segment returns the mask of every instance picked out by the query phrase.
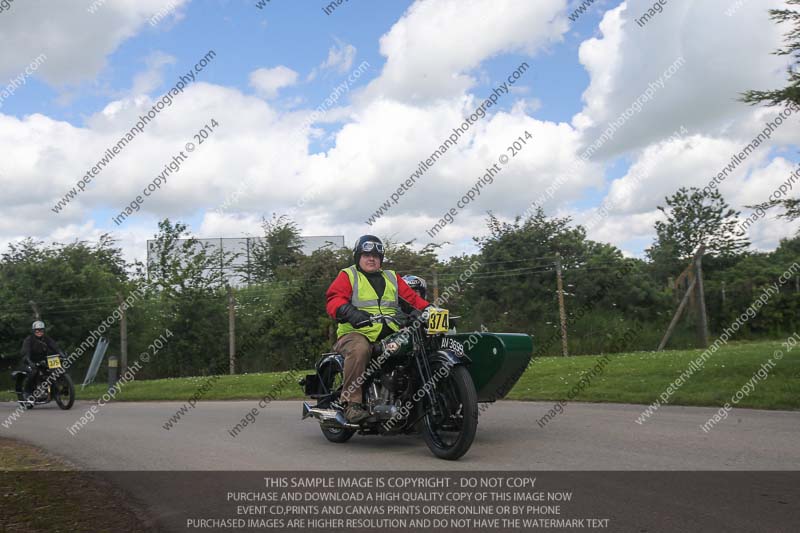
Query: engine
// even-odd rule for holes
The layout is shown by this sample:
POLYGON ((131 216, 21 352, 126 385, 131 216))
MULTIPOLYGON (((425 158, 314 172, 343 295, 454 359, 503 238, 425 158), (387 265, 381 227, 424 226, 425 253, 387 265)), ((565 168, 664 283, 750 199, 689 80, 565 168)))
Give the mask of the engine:
POLYGON ((408 386, 408 376, 406 368, 402 365, 398 365, 391 369, 388 369, 374 379, 370 385, 368 391, 368 398, 369 410, 380 419, 389 419, 397 416, 401 402, 399 399, 408 386))

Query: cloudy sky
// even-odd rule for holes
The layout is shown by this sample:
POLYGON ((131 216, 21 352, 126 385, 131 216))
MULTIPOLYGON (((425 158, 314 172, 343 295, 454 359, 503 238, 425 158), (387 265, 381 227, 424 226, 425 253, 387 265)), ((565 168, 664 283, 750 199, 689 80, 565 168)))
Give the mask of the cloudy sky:
MULTIPOLYGON (((16 0, 0 5, 0 245, 28 236, 59 242, 116 234, 129 258, 141 258, 160 218, 185 221, 199 237, 258 235, 261 216, 291 212, 307 235, 344 235, 347 243, 367 232, 420 243, 448 241, 446 256, 472 250, 472 236, 484 234, 487 210, 508 221, 539 201, 549 215, 571 215, 578 224, 591 221, 589 237, 615 244, 631 255, 640 255, 652 241, 658 203, 681 186, 704 186, 778 114, 779 109, 750 107, 736 101, 741 91, 785 86, 785 59, 770 54, 781 45, 783 30, 768 19, 767 8, 783 6, 778 0, 673 0, 647 22, 638 21, 653 2, 597 0, 583 13, 574 12, 579 2, 560 0, 431 0, 380 2, 347 1, 325 13, 326 1, 249 0, 16 0), (405 194, 371 225, 366 221, 445 139, 502 84, 495 101, 405 194), (158 102, 154 117, 61 208, 53 208, 158 102), (432 239, 427 232, 496 162, 502 171, 432 239), (148 197, 141 195, 181 150, 186 160, 148 197), (119 224, 111 221, 133 201, 139 209, 119 224), (181 92, 168 94, 182 76, 188 81, 181 92), (518 151, 511 144, 528 132, 531 136, 518 151), (507 79, 523 64, 527 65, 511 86, 507 79), (609 216, 595 216, 602 205, 609 216), (580 158, 592 146, 592 158, 580 158)), ((744 205, 761 202, 797 168, 800 117, 793 115, 719 185, 727 201, 747 214, 744 205)), ((798 228, 770 215, 750 228, 749 235, 757 249, 770 249, 798 228)))

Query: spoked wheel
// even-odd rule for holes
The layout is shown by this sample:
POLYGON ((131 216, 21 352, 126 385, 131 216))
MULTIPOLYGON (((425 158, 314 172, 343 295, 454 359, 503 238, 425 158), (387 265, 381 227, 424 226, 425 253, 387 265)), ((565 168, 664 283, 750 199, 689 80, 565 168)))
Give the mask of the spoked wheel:
MULTIPOLYGON (((343 375, 340 370, 332 365, 328 365, 326 369, 321 374, 322 381, 329 391, 335 391, 337 400, 342 389, 343 375)), ((335 443, 346 443, 356 432, 356 430, 343 428, 335 428, 325 427, 321 425, 321 430, 326 439, 335 443)))
POLYGON ((63 373, 52 386, 52 395, 60 409, 64 410, 68 410, 73 406, 75 399, 75 392, 73 383, 69 375, 63 373))
POLYGON ((451 368, 448 376, 439 380, 432 391, 437 397, 441 412, 435 415, 431 412, 430 406, 425 407, 427 411, 423 419, 423 437, 429 448, 437 457, 448 460, 458 459, 468 451, 474 439, 477 428, 478 411, 477 404, 477 394, 472 380, 466 368, 462 366, 456 366, 451 368))

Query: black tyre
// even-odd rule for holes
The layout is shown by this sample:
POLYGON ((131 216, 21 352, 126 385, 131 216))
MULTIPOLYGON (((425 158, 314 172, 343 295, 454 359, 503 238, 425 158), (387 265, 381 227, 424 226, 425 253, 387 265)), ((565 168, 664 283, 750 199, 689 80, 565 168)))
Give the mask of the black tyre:
POLYGON ((436 394, 443 412, 436 416, 432 414, 430 408, 426 407, 427 412, 423 419, 423 428, 422 435, 429 448, 437 457, 448 460, 455 460, 461 457, 469 450, 476 434, 478 417, 477 395, 474 384, 466 368, 462 366, 456 366, 450 369, 449 375, 437 381, 435 388, 432 392, 436 394))
MULTIPOLYGON (((17 378, 15 385, 15 390, 17 398, 18 404, 25 406, 27 410, 33 409, 34 405, 34 401, 28 401, 29 399, 26 394, 25 391, 27 387, 26 377, 22 376, 17 378)), ((31 400, 33 399, 32 395, 30 399, 31 400)))
POLYGON ((322 432, 326 439, 331 442, 338 443, 344 443, 348 441, 357 431, 352 429, 338 428, 331 428, 321 427, 322 432))
POLYGON ((69 375, 64 374, 56 380, 51 389, 53 397, 60 409, 65 410, 69 410, 73 405, 75 401, 75 392, 74 385, 69 375))
POLYGON ((17 403, 25 406, 25 409, 33 409, 33 402, 26 401, 25 394, 25 376, 18 376, 14 384, 14 388, 17 395, 17 403))
MULTIPOLYGON (((333 391, 336 402, 341 394, 343 379, 343 373, 341 369, 338 365, 330 364, 320 371, 322 381, 328 391, 333 391)), ((322 433, 328 441, 335 443, 346 443, 356 432, 356 430, 343 428, 333 428, 320 426, 322 433)), ((329 407, 333 408, 335 406, 331 405, 329 407)))

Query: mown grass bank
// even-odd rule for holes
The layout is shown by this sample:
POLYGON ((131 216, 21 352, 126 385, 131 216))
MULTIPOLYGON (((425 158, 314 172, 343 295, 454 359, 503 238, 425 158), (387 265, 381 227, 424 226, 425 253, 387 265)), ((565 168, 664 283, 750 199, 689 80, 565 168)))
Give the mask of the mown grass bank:
POLYGON ((152 529, 141 520, 141 512, 131 508, 126 497, 115 488, 89 473, 76 471, 61 460, 29 444, 0 437, 0 531, 32 533, 59 531, 81 532, 112 531, 147 531, 152 529))
MULTIPOLYGON (((752 382, 752 392, 738 402, 737 406, 768 409, 800 409, 800 347, 787 351, 780 341, 732 343, 722 347, 670 397, 669 403, 676 405, 721 406, 750 381, 759 369, 772 358, 775 365, 765 379, 752 382), (784 352, 781 359, 775 359, 776 349, 784 352)), ((661 352, 642 352, 610 354, 601 369, 572 401, 651 404, 701 354, 703 350, 672 350, 661 352)), ((272 373, 151 380, 127 383, 116 397, 121 401, 171 400, 185 402, 201 391, 200 400, 260 399, 269 393, 279 399, 301 399, 301 388, 284 372, 272 373)), ((516 400, 566 400, 584 372, 590 372, 605 356, 577 356, 573 357, 542 357, 532 363, 507 398, 516 400)), ((95 384, 83 390, 78 386, 78 399, 90 400, 100 397, 105 391, 105 384, 95 384)), ((6 391, 4 398, 12 401, 13 395, 6 391)), ((305 370, 296 373, 298 378, 305 374, 305 370)))

